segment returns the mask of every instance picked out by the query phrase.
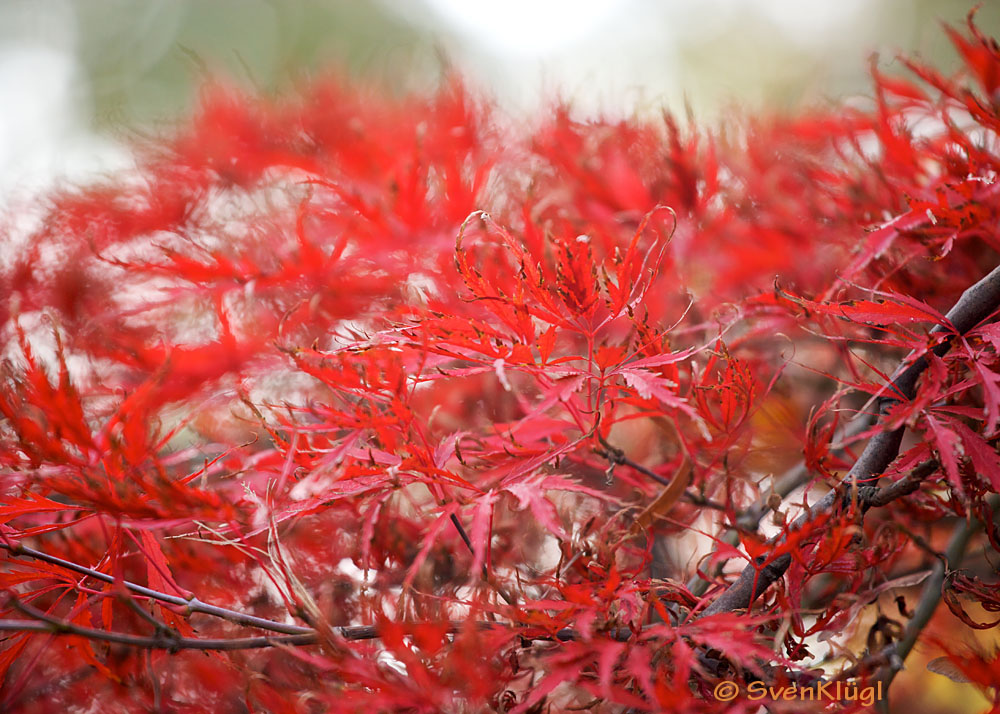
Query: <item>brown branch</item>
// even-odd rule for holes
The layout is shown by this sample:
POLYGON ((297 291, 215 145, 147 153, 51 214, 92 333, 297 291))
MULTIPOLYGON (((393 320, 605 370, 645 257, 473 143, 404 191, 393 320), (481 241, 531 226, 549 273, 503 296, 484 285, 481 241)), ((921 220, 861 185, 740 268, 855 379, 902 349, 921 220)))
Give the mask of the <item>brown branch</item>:
MULTIPOLYGON (((170 643, 182 642, 181 649, 242 649, 266 647, 276 644, 312 644, 317 636, 315 628, 287 624, 206 603, 193 596, 185 598, 155 590, 126 580, 118 581, 110 575, 20 544, 0 543, 0 548, 9 551, 11 555, 28 557, 55 565, 87 577, 111 584, 118 583, 131 592, 137 595, 184 608, 187 615, 199 613, 217 617, 237 624, 281 633, 292 638, 259 637, 228 639, 171 638, 169 629, 138 606, 132 608, 155 627, 156 635, 148 637, 104 632, 104 636, 93 635, 104 631, 84 628, 68 623, 64 623, 71 630, 64 630, 62 625, 42 621, 0 620, 0 631, 44 631, 52 633, 69 632, 100 640, 141 647, 170 648, 170 643), (23 626, 26 622, 31 623, 31 627, 23 626)), ((334 628, 347 640, 374 639, 378 637, 373 625, 334 628)), ((509 602, 511 596, 489 576, 484 565, 484 577, 509 602)), ((575 631, 567 628, 564 639, 576 638, 575 631)))
POLYGON ((865 509, 873 507, 882 507, 897 499, 917 491, 924 479, 935 472, 940 467, 936 460, 931 459, 923 462, 898 480, 874 492, 869 491, 870 496, 862 501, 862 505, 865 509))
MULTIPOLYGON (((0 542, 0 549, 5 549, 15 556, 23 556, 50 563, 82 575, 111 584, 118 582, 126 589, 138 595, 184 608, 187 614, 200 613, 221 618, 236 624, 292 635, 310 635, 316 632, 310 627, 288 624, 205 603, 194 596, 186 598, 161 592, 126 580, 116 581, 113 576, 43 552, 23 545, 0 542)), ((483 570, 483 578, 493 587, 508 604, 514 605, 512 597, 489 573, 484 563, 483 570)), ((461 523, 452 514, 452 522, 471 551, 472 545, 461 523)))
MULTIPOLYGON (((904 430, 902 426, 895 429, 880 432, 871 438, 859 458, 837 488, 833 489, 794 521, 790 531, 800 530, 817 515, 830 511, 842 499, 847 488, 856 493, 858 483, 874 483, 898 454, 904 430)), ((947 325, 935 325, 931 333, 949 333, 929 350, 939 358, 947 352, 954 337, 965 333, 993 314, 1000 305, 1000 267, 998 267, 966 291, 946 315, 947 325)), ((735 581, 700 614, 703 616, 748 608, 750 604, 786 571, 791 562, 791 554, 784 554, 768 562, 764 555, 747 565, 735 581)), ((886 390, 911 400, 915 395, 917 380, 929 363, 926 349, 910 353, 886 390)), ((882 397, 877 412, 882 419, 898 400, 894 397, 882 397)), ((783 540, 779 537, 771 541, 772 546, 779 546, 783 540)))
POLYGON ((200 613, 221 618, 236 624, 292 635, 315 633, 312 628, 287 624, 208 604, 195 597, 186 598, 157 591, 129 581, 117 581, 113 576, 45 553, 20 544, 14 545, 0 542, 0 548, 8 550, 12 555, 28 557, 53 564, 79 574, 110 584, 119 583, 128 590, 138 595, 184 608, 187 614, 200 613))
POLYGON ((973 520, 963 520, 957 524, 944 554, 931 551, 938 560, 925 584, 913 615, 908 622, 900 639, 887 645, 876 652, 867 655, 854 665, 838 673, 832 680, 846 680, 878 670, 878 678, 884 682, 884 691, 888 693, 888 687, 896 673, 902 669, 904 660, 919 639, 919 634, 928 623, 942 596, 944 578, 948 569, 954 569, 959 565, 969 538, 982 524, 973 520))
MULTIPOLYGON (((741 532, 756 532, 763 518, 774 509, 770 497, 776 493, 782 500, 798 488, 808 483, 812 475, 805 462, 800 462, 773 481, 771 488, 766 495, 762 495, 736 517, 735 524, 724 532, 719 538, 721 542, 731 546, 737 546, 741 532)), ((843 430, 838 441, 842 441, 863 432, 870 424, 870 415, 861 413, 843 430)), ((704 595, 712 582, 699 571, 687 581, 688 590, 697 596, 704 595)), ((718 577, 722 572, 726 561, 717 561, 709 577, 718 577)), ((713 550, 713 556, 718 549, 717 545, 713 550)), ((842 445, 835 453, 843 450, 842 445)))
POLYGON ((91 640, 108 642, 128 646, 152 649, 164 649, 174 651, 182 649, 205 650, 230 650, 268 647, 281 644, 296 645, 315 644, 320 640, 316 631, 306 634, 284 635, 242 638, 192 638, 176 636, 170 631, 157 631, 153 636, 144 636, 108 631, 82 626, 48 614, 12 596, 8 601, 11 606, 28 616, 31 620, 0 620, 0 630, 46 632, 56 635, 72 635, 84 637, 91 640))
MULTIPOLYGON (((319 644, 321 640, 319 632, 312 630, 307 633, 235 638, 195 638, 179 636, 172 631, 159 631, 149 637, 85 627, 46 613, 9 594, 8 603, 31 619, 0 619, 0 631, 17 632, 43 632, 54 635, 72 635, 137 648, 177 651, 186 649, 216 651, 254 649, 285 645, 298 646, 319 644)), ((332 629, 346 641, 356 641, 377 639, 382 636, 375 625, 337 627, 332 629)), ((572 628, 562 628, 554 634, 521 635, 522 639, 534 641, 567 641, 580 639, 580 633, 572 628)), ((624 642, 634 634, 630 628, 617 627, 606 633, 613 639, 624 642)), ((474 621, 475 626, 480 629, 511 628, 510 624, 483 621, 474 621)), ((451 621, 449 631, 453 635, 468 626, 467 622, 451 621)))

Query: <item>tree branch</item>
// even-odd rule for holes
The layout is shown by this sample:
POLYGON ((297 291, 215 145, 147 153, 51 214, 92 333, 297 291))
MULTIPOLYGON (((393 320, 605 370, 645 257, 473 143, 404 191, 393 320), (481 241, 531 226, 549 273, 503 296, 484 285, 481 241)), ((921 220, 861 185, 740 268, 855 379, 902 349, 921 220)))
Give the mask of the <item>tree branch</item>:
POLYGON ((882 507, 899 498, 910 494, 918 490, 924 479, 935 472, 940 467, 936 460, 931 459, 923 462, 898 480, 873 492, 868 491, 871 495, 862 501, 862 506, 867 509, 873 507, 882 507))
MULTIPOLYGON (((150 636, 114 632, 82 626, 44 612, 8 594, 10 605, 32 619, 0 619, 0 631, 19 632, 44 632, 55 635, 74 635, 97 641, 103 641, 130 647, 176 651, 187 649, 220 651, 264 648, 283 645, 298 646, 320 644, 320 632, 311 629, 308 633, 235 638, 194 638, 180 636, 163 629, 150 636)), ((334 627, 333 630, 345 640, 354 641, 378 639, 381 635, 376 625, 334 627)), ((573 628, 562 628, 554 634, 522 635, 523 639, 535 641, 567 641, 580 639, 580 633, 573 628)), ((607 632, 612 639, 624 642, 634 634, 630 628, 618 627, 607 632)), ((480 629, 511 628, 510 624, 483 621, 474 621, 475 626, 480 629)), ((453 634, 465 628, 468 622, 452 621, 448 631, 453 634)))
POLYGON ((53 564, 79 574, 112 584, 119 583, 128 590, 139 595, 184 608, 188 614, 196 612, 221 618, 237 624, 292 635, 313 634, 314 630, 308 627, 283 623, 208 604, 195 597, 186 598, 157 591, 129 581, 117 581, 113 576, 45 553, 20 544, 14 545, 0 542, 0 548, 8 550, 12 555, 28 557, 53 564))
POLYGON ((940 601, 947 571, 956 569, 960 564, 971 536, 982 525, 977 518, 969 518, 960 522, 954 530, 943 558, 937 560, 930 576, 924 585, 921 596, 913 615, 907 624, 899 641, 895 643, 887 664, 879 670, 878 677, 884 684, 885 696, 878 706, 880 712, 888 713, 888 695, 889 687, 897 673, 902 670, 905 659, 913 648, 923 630, 929 622, 940 601))
MULTIPOLYGON (((808 483, 812 475, 805 462, 801 462, 775 479, 767 496, 761 496, 737 516, 734 526, 726 529, 719 539, 723 543, 734 546, 738 544, 741 530, 756 532, 762 519, 774 509, 770 502, 770 495, 777 494, 782 500, 798 488, 808 483)), ((850 422, 840 435, 839 441, 859 434, 870 425, 870 415, 863 413, 850 422)), ((688 580, 687 587, 696 596, 704 595, 712 582, 699 571, 688 580)), ((724 561, 718 561, 714 567, 711 576, 716 577, 721 574, 724 567, 724 561)), ((718 549, 717 545, 713 550, 713 555, 718 549)))
MULTIPOLYGON (((875 482, 898 454, 904 427, 900 427, 890 431, 882 431, 871 438, 859 458, 837 488, 833 489, 793 522, 790 531, 800 530, 817 515, 831 510, 843 497, 845 486, 856 487, 858 483, 875 482)), ((947 325, 936 325, 930 332, 935 333, 952 331, 929 351, 940 357, 948 351, 955 336, 964 334, 994 313, 1000 305, 1000 267, 998 267, 966 291, 946 315, 947 325)), ((746 566, 737 579, 700 614, 704 616, 746 608, 787 570, 791 562, 791 554, 784 554, 767 563, 766 557, 762 556, 746 566)), ((910 352, 890 384, 891 389, 907 400, 915 396, 917 380, 929 364, 927 350, 910 352)), ((877 413, 883 418, 898 399, 882 397, 877 413)), ((781 538, 771 540, 773 547, 783 543, 781 538)))

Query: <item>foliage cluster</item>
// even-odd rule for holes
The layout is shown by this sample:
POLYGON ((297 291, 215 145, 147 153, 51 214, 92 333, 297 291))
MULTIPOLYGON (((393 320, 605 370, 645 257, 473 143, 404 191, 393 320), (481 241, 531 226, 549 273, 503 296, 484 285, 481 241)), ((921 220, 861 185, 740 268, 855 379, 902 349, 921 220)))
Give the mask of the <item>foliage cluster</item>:
MULTIPOLYGON (((947 29, 966 66, 956 78, 911 61, 905 78, 874 71, 874 101, 781 117, 740 117, 710 129, 664 117, 582 121, 560 106, 528 128, 512 128, 455 81, 430 96, 398 98, 328 79, 276 100, 209 86, 196 116, 172 137, 143 143, 135 170, 50 196, 32 230, 5 229, 0 322, 6 345, 0 389, 0 665, 3 711, 317 712, 322 711, 758 711, 745 694, 722 704, 712 694, 720 681, 806 686, 838 678, 889 684, 942 597, 957 628, 992 628, 997 596, 1000 403, 1000 273, 1000 49, 971 22, 966 30, 947 29)), ((998 655, 964 649, 944 640, 935 666, 980 688, 1000 712, 998 655)), ((858 710, 859 701, 773 703, 773 711, 858 710)))

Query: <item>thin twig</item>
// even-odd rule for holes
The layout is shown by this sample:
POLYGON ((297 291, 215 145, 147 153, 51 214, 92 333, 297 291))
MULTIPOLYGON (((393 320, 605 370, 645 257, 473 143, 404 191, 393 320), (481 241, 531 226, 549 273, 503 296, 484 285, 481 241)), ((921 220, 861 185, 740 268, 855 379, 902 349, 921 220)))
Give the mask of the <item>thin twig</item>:
POLYGON ((146 652, 146 662, 153 691, 153 711, 157 714, 162 714, 163 710, 162 705, 162 696, 159 678, 155 670, 152 659, 152 654, 153 650, 149 649, 146 652))
POLYGON ((128 607, 136 613, 142 619, 153 626, 155 632, 169 632, 173 630, 168 625, 145 610, 131 595, 123 594, 122 597, 128 607))
MULTIPOLYGON (((493 588, 508 605, 512 606, 516 606, 516 600, 491 574, 488 567, 488 564, 484 562, 481 567, 483 580, 493 588)), ((468 534, 455 513, 450 514, 450 520, 468 549, 474 556, 474 547, 468 534)))

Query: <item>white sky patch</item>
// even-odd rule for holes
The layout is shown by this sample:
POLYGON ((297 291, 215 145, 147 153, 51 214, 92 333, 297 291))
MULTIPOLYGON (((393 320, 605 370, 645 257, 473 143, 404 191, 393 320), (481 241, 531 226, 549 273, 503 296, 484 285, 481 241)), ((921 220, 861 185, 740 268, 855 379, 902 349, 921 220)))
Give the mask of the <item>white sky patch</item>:
POLYGON ((83 85, 74 56, 65 49, 30 43, 0 46, 0 96, 4 108, 0 115, 0 197, 3 201, 40 192, 60 178, 77 181, 98 175, 104 171, 127 166, 131 160, 128 151, 107 138, 95 135, 86 128, 83 117, 86 105, 81 106, 80 89, 83 85))
MULTIPOLYGON (((827 0, 752 0, 753 6, 763 15, 784 29, 789 39, 795 40, 799 32, 809 34, 816 31, 833 32, 848 29, 868 0, 840 0, 834 3, 827 0)), ((732 6, 746 6, 751 4, 751 0, 721 0, 720 4, 732 6)))
POLYGON ((493 0, 426 0, 428 5, 459 30, 503 53, 532 56, 543 56, 585 38, 595 32, 607 18, 620 9, 623 0, 506 0, 500 3, 493 0))
POLYGON ((381 5, 437 38, 462 74, 489 90, 514 117, 532 117, 540 106, 557 97, 565 99, 584 116, 597 112, 613 116, 627 116, 634 112, 658 112, 663 105, 684 112, 689 105, 709 111, 721 101, 728 103, 733 93, 743 100, 768 99, 758 73, 767 77, 767 62, 752 50, 753 42, 765 42, 768 57, 791 51, 809 57, 843 56, 846 51, 860 58, 877 46, 878 35, 867 30, 877 25, 862 18, 874 16, 883 2, 811 0, 546 0, 424 0, 402 3, 381 0, 381 5), (720 31, 724 37, 746 37, 742 46, 731 48, 741 58, 747 55, 745 75, 734 79, 731 89, 716 61, 691 57, 691 49, 719 43, 720 31), (705 87, 692 87, 695 76, 708 80, 705 87), (704 73, 689 63, 701 61, 709 64, 704 73))

